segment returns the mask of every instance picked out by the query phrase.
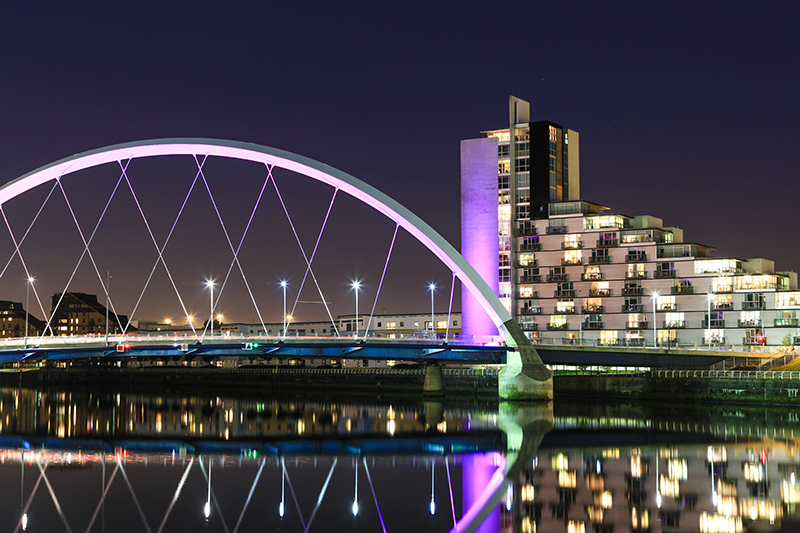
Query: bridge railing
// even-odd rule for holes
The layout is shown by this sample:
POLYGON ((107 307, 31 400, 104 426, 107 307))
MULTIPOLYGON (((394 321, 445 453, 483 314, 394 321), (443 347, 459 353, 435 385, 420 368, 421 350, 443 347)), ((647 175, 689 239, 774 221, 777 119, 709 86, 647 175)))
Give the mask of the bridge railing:
POLYGON ((771 371, 721 370, 652 370, 650 376, 656 378, 673 378, 722 379, 726 378, 731 379, 751 379, 774 380, 800 380, 800 371, 771 371))
MULTIPOLYGON (((197 342, 234 343, 240 342, 244 344, 257 342, 272 343, 282 340, 280 336, 248 334, 227 334, 199 337, 189 333, 143 333, 123 335, 108 335, 108 342, 110 346, 127 343, 170 344, 193 344, 197 342)), ((382 342, 405 344, 445 344, 459 346, 500 346, 500 337, 478 337, 457 335, 423 333, 405 334, 401 336, 379 335, 368 335, 366 340, 372 342, 382 342)), ((106 339, 104 335, 67 335, 57 336, 27 337, 27 347, 47 346, 86 345, 96 346, 104 343, 106 339)), ((361 342, 364 336, 345 335, 337 336, 336 335, 288 335, 283 339, 291 342, 318 341, 361 342)), ((0 350, 23 349, 26 343, 24 337, 0 338, 0 350)))

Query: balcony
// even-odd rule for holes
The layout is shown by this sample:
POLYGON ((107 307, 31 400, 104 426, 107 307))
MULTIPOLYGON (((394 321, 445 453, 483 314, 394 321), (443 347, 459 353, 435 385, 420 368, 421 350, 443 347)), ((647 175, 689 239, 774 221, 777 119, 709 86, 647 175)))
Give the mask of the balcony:
POLYGON ((605 306, 601 305, 591 304, 593 305, 584 305, 583 309, 583 313, 595 313, 599 314, 604 312, 604 307, 605 306))
POLYGON ((573 314, 577 313, 575 307, 567 307, 563 308, 556 308, 554 312, 554 314, 573 314))
POLYGON ((520 327, 523 331, 538 331, 538 324, 534 322, 523 322, 519 323, 520 327))
POLYGON ((774 321, 774 327, 798 327, 798 318, 775 318, 774 321))
POLYGON ((583 324, 583 328, 589 330, 599 330, 603 329, 605 323, 601 322, 591 321, 593 322, 586 322, 583 324))
POLYGON ((542 308, 539 306, 526 306, 528 307, 523 307, 520 311, 521 316, 522 315, 538 315, 542 313, 542 308))
POLYGON ((644 291, 645 290, 641 287, 624 287, 622 290, 622 295, 625 296, 638 296, 643 295, 644 291))
POLYGON ((725 323, 724 319, 711 319, 710 325, 708 319, 702 319, 702 327, 707 328, 720 329, 725 328, 725 323))
POLYGON ((619 241, 616 239, 598 239, 596 242, 596 246, 599 248, 617 247, 619 245, 619 241))
POLYGON ((612 344, 615 346, 623 346, 640 347, 645 345, 645 338, 633 338, 631 339, 619 339, 612 344))
POLYGON ((565 274, 550 274, 546 276, 546 281, 549 282, 564 282, 568 281, 568 274, 564 273, 565 274))
POLYGON ((761 321, 759 320, 738 320, 738 327, 743 327, 754 328, 761 327, 761 321))
POLYGON ((716 293, 729 293, 733 292, 733 286, 731 285, 717 285, 714 290, 713 292, 716 293))
POLYGON ((678 329, 685 328, 685 321, 683 320, 676 320, 672 321, 664 321, 663 324, 663 329, 678 329))
POLYGON ((589 258, 589 263, 592 264, 607 264, 611 262, 611 261, 609 256, 594 256, 594 255, 589 258))
POLYGON ((694 290, 693 286, 687 285, 680 285, 671 287, 671 294, 676 295, 680 295, 693 294, 694 290))
POLYGON ((742 302, 742 310, 751 310, 764 309, 765 305, 763 300, 759 301, 746 301, 742 302))
POLYGON ((516 265, 519 268, 534 268, 539 266, 539 262, 538 259, 532 259, 534 260, 529 260, 525 263, 517 262, 516 265))
POLYGON ((725 338, 723 337, 715 336, 710 339, 708 339, 704 342, 707 344, 718 345, 724 345, 725 343, 725 338))
POLYGON ((573 289, 559 289, 554 292, 554 297, 559 298, 574 298, 575 296, 576 291, 573 289))
POLYGON ((743 340, 742 344, 747 345, 765 345, 766 343, 766 337, 762 337, 762 342, 759 342, 758 338, 756 337, 744 337, 743 340))
POLYGON ((547 235, 559 234, 563 234, 567 233, 567 227, 565 226, 548 226, 546 230, 547 235))
POLYGON ((621 313, 641 313, 645 312, 645 304, 631 304, 629 305, 621 305, 621 313))
POLYGON ((519 247, 519 251, 523 252, 527 252, 540 251, 541 249, 541 243, 537 242, 522 242, 519 247))
POLYGON ((626 322, 626 329, 628 330, 649 329, 649 322, 641 321, 634 321, 632 322, 626 322))
POLYGON ((563 258, 561 262, 562 266, 565 266, 578 265, 582 264, 582 259, 580 258, 571 258, 569 259, 563 258))
POLYGON ((635 254, 626 254, 625 259, 626 262, 647 262, 647 254, 645 253, 637 253, 635 254))
POLYGON ((561 245, 561 249, 564 250, 582 249, 583 245, 582 241, 574 241, 570 242, 562 242, 561 245))
POLYGON ((515 230, 515 236, 532 236, 539 235, 535 226, 531 224, 532 225, 526 225, 518 226, 515 230))
POLYGON ((540 283, 541 281, 541 275, 536 274, 538 275, 524 275, 520 277, 520 283, 540 283))
POLYGON ((591 288, 589 291, 589 295, 593 297, 607 297, 611 295, 611 289, 603 288, 591 288))
POLYGON ((598 272, 599 273, 583 273, 581 276, 581 280, 584 281, 598 281, 603 279, 603 274, 598 272))
POLYGON ((711 307, 713 311, 714 310, 722 311, 727 310, 732 310, 733 306, 731 302, 719 302, 717 303, 712 303, 711 307))
POLYGON ((626 275, 626 279, 643 279, 647 278, 647 272, 645 271, 637 271, 633 272, 627 272, 626 275))
POLYGON ((547 330, 552 331, 562 330, 566 330, 567 328, 567 323, 558 324, 554 324, 551 323, 547 324, 547 330))
POLYGON ((518 293, 518 298, 523 299, 535 299, 539 297, 538 292, 539 291, 530 291, 524 292, 521 288, 518 293))
POLYGON ((677 311, 678 307, 677 304, 671 303, 664 303, 656 310, 661 311, 677 311))
POLYGON ((675 270, 656 270, 654 273, 654 277, 659 279, 674 278, 676 277, 675 270))

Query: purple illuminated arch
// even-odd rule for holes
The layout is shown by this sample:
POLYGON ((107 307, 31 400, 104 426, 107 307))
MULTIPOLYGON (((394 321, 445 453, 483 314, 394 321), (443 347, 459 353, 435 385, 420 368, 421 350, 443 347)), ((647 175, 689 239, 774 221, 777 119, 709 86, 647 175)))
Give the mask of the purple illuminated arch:
POLYGON ((456 249, 419 217, 385 194, 364 182, 342 171, 306 157, 270 147, 236 141, 209 139, 178 138, 138 141, 101 148, 74 155, 44 166, 0 187, 0 205, 13 198, 39 185, 77 171, 109 163, 144 157, 180 155, 206 155, 251 161, 289 170, 327 184, 349 194, 383 214, 408 232, 426 247, 460 279, 462 283, 478 301, 489 317, 503 335, 509 345, 516 346, 515 342, 505 325, 512 317, 490 287, 456 249))

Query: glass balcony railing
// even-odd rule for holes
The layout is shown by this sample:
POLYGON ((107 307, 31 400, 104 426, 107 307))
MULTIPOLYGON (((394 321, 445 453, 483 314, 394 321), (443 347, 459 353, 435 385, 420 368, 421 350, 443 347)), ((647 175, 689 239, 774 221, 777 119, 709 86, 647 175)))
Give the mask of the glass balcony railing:
POLYGON ((624 287, 622 290, 622 295, 625 296, 632 296, 643 295, 644 291, 645 290, 641 287, 624 287))
POLYGON ((630 330, 633 329, 649 329, 649 322, 641 321, 636 321, 630 322, 626 322, 626 329, 630 330))
POLYGON ((582 259, 580 258, 563 258, 561 262, 563 266, 574 265, 578 265, 582 264, 582 259))
POLYGON ((641 313, 645 312, 645 304, 630 304, 628 305, 621 305, 621 312, 626 313, 641 313))
POLYGON ((663 279, 664 278, 674 278, 676 277, 675 270, 656 270, 654 273, 654 277, 663 279))
POLYGON ((574 298, 575 296, 576 291, 573 289, 559 289, 554 292, 554 297, 559 298, 574 298))
POLYGON ((715 303, 711 303, 713 304, 711 306, 712 310, 732 310, 733 306, 731 302, 719 302, 715 303))
POLYGON ((566 323, 558 324, 553 324, 551 323, 547 325, 547 329, 552 331, 559 330, 565 330, 567 329, 567 325, 566 323))
POLYGON ((596 246, 600 248, 611 247, 615 247, 619 245, 619 241, 616 239, 598 239, 596 242, 596 246))
POLYGON ((584 329, 591 330, 600 330, 604 328, 604 324, 605 323, 601 322, 591 321, 593 322, 584 322, 583 327, 584 329))
POLYGON ((583 245, 582 241, 573 241, 569 242, 562 242, 561 245, 561 249, 563 250, 567 250, 580 249, 584 246, 583 245))
POLYGON ((591 288, 589 291, 589 295, 593 297, 606 297, 611 295, 611 289, 607 288, 591 288))
POLYGON ((609 256, 591 256, 589 259, 589 263, 592 264, 601 264, 610 263, 611 261, 609 256))
POLYGON ((671 294, 675 295, 692 294, 695 292, 693 286, 687 285, 679 285, 671 287, 671 294))
POLYGON ((765 305, 763 300, 759 301, 746 301, 742 302, 742 310, 764 309, 765 305))
POLYGON ((520 314, 525 315, 538 315, 542 313, 542 308, 539 306, 527 306, 529 307, 524 307, 520 310, 520 314))
POLYGON ((775 327, 798 327, 798 318, 775 318, 774 323, 775 327))
POLYGON ((647 254, 645 253, 638 253, 634 254, 626 254, 625 259, 626 262, 646 262, 647 260, 647 254))
POLYGON ((568 274, 564 273, 565 274, 550 274, 546 276, 546 281, 549 282, 564 282, 568 281, 568 274))
POLYGON ((583 273, 581 276, 581 280, 584 281, 599 281, 603 279, 603 274, 601 273, 583 273))
POLYGON ((674 320, 670 321, 664 321, 663 324, 663 329, 676 329, 685 328, 685 321, 683 320, 674 320))
POLYGON ((632 272, 627 272, 626 275, 626 279, 643 279, 647 278, 647 272, 645 271, 636 271, 632 272))

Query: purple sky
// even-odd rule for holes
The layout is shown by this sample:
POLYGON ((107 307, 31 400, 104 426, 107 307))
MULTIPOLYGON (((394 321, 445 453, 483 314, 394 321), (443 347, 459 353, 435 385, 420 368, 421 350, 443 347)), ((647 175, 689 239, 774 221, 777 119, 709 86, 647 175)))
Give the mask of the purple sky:
MULTIPOLYGON (((185 3, 110 3, 89 7, 52 3, 16 3, 2 8, 0 110, 0 184, 66 155, 121 142, 162 137, 207 137, 240 140, 281 148, 330 164, 374 185, 419 214, 453 243, 459 240, 459 141, 506 124, 509 93, 531 101, 532 119, 556 121, 581 133, 582 196, 628 215, 651 214, 685 230, 685 239, 718 247, 720 256, 772 258, 780 270, 800 269, 800 249, 795 243, 800 103, 797 98, 800 41, 795 28, 800 8, 792 2, 635 3, 631 2, 530 2, 441 4, 206 2, 185 3)), ((336 202, 325 259, 336 294, 327 295, 335 314, 353 312, 346 278, 365 276, 362 310, 371 306, 393 227, 347 200, 336 202)), ((130 311, 141 283, 152 265, 152 257, 131 248, 137 243, 153 255, 141 221, 123 222, 121 205, 96 253, 126 260, 113 266, 123 312, 130 311)), ((417 257, 418 248, 406 239, 388 273, 397 288, 379 301, 377 311, 425 311, 431 303, 425 288, 430 279, 449 287, 448 273, 417 257)), ((203 226, 198 214, 173 252, 193 308, 204 311, 207 294, 200 283, 204 276, 222 277, 231 259, 223 250, 192 254, 210 242, 188 236, 222 237, 218 224, 203 226)), ((276 260, 283 245, 265 225, 247 257, 273 312, 280 295, 275 283, 282 275, 299 284, 303 262, 276 260)), ((81 247, 61 252, 62 206, 42 218, 41 245, 29 253, 44 298, 61 288, 44 263, 57 263, 68 277, 81 247)), ((221 169, 216 176, 223 216, 246 221, 260 186, 258 171, 221 169)), ((146 209, 165 224, 174 217, 175 205, 159 198, 182 198, 188 182, 147 177, 144 167, 130 178, 151 195, 146 209)), ((286 183, 287 191, 296 188, 296 210, 309 220, 308 239, 314 240, 332 192, 286 183)), ((64 180, 67 193, 86 197, 82 224, 91 226, 111 190, 64 180)), ((0 281, 1 299, 25 300, 24 274, 13 266, 0 281)), ((16 235, 25 229, 40 201, 8 208, 16 235)), ((161 308, 155 292, 139 318, 158 319, 174 312, 174 301, 161 308)), ((237 321, 255 318, 233 300, 219 305, 237 321)), ((92 271, 84 283, 70 288, 100 293, 92 271)), ((0 239, 3 265, 10 255, 6 231, 0 239)), ((446 310, 444 294, 436 308, 446 310)), ((241 280, 234 294, 244 295, 241 280)), ((306 318, 319 316, 307 307, 306 318)))

